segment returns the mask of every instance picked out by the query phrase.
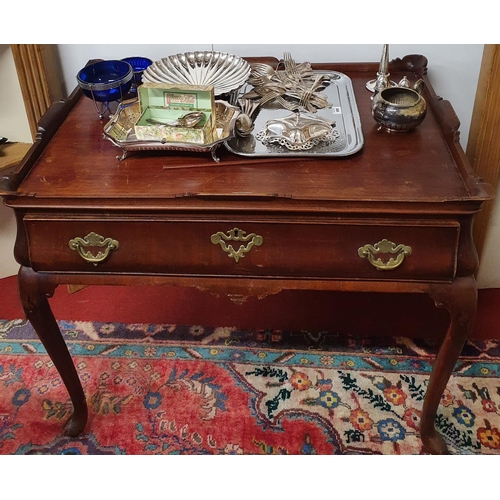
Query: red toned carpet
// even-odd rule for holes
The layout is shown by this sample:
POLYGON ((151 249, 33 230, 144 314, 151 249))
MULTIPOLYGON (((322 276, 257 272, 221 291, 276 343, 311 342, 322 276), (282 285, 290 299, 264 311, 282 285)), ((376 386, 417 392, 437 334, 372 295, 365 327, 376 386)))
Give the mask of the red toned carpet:
MULTIPOLYGON (((435 350, 437 326, 447 317, 419 297, 389 297, 381 304, 377 297, 343 296, 339 294, 315 294, 285 293, 241 306, 191 290, 156 287, 133 288, 90 287, 73 294, 60 286, 51 302, 82 381, 89 406, 89 423, 79 438, 62 437, 61 429, 72 408, 61 380, 17 303, 14 278, 0 280, 2 299, 0 325, 0 454, 123 454, 134 455, 167 454, 215 455, 222 454, 394 454, 417 455, 422 453, 417 429, 425 390, 435 350), (403 318, 387 322, 388 311, 396 309, 403 318), (400 314, 408 306, 408 315, 400 314)), ((480 327, 465 348, 440 406, 436 424, 452 454, 500 454, 500 340, 487 336, 488 328, 494 328, 493 307, 485 301, 480 307, 480 327)))

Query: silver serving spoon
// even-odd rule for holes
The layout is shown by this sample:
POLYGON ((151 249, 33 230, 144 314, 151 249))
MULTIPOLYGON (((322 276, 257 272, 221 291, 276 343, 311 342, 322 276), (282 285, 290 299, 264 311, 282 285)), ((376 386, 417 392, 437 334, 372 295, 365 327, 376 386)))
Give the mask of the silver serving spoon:
POLYGON ((194 111, 182 116, 175 120, 171 121, 165 121, 149 118, 146 121, 151 124, 160 125, 172 126, 177 127, 191 128, 197 125, 204 117, 204 112, 194 111))

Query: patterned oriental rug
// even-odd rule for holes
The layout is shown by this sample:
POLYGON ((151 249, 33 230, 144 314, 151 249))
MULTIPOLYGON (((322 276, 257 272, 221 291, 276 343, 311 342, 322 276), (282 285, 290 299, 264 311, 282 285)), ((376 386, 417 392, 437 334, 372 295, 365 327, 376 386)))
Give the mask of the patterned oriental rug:
MULTIPOLYGON (((0 320, 0 454, 105 454, 112 455, 187 454, 196 455, 237 454, 322 454, 422 454, 418 426, 427 382, 436 348, 430 340, 411 340, 401 337, 365 339, 324 332, 261 330, 245 330, 164 324, 132 324, 59 321, 60 326, 76 365, 89 404, 89 420, 85 432, 77 438, 62 437, 62 425, 71 412, 72 406, 61 380, 30 325, 24 320, 0 320)), ((452 454, 500 454, 500 341, 475 340, 466 345, 442 400, 436 423, 452 454)))

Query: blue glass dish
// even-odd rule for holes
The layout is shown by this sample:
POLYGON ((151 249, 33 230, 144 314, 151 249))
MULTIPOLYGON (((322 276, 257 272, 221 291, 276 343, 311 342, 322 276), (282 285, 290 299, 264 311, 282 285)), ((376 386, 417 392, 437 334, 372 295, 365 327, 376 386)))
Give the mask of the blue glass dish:
POLYGON ((106 60, 91 64, 81 69, 77 75, 78 84, 84 95, 98 102, 103 102, 107 103, 120 100, 127 94, 132 84, 134 75, 134 71, 132 67, 128 62, 117 60, 106 60))
POLYGON ((121 60, 128 63, 132 66, 134 73, 134 84, 139 85, 142 83, 141 78, 142 78, 142 74, 147 67, 151 65, 153 61, 145 57, 141 57, 137 56, 138 57, 128 57, 121 60))

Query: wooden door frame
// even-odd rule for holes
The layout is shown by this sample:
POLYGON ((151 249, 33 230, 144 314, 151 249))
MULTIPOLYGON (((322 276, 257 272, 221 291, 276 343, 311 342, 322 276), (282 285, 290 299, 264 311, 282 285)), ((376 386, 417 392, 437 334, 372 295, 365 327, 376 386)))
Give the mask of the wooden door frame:
MULTIPOLYGON (((51 104, 64 98, 65 96, 63 76, 56 45, 42 44, 12 44, 10 45, 24 103, 29 126, 33 141, 37 138, 39 120, 51 105, 51 104)), ((81 288, 68 285, 68 291, 71 293, 81 288)))
MULTIPOLYGON (((486 44, 484 48, 477 89, 475 99, 469 135, 467 143, 466 154, 476 174, 494 187, 496 193, 498 185, 500 168, 500 44, 486 44)), ((486 236, 494 205, 493 200, 485 203, 482 210, 476 217, 474 221, 474 238, 479 257, 483 253, 486 236)))
POLYGON ((57 46, 45 44, 12 44, 10 45, 24 103, 31 134, 34 141, 38 132, 38 122, 53 102, 64 98, 62 73, 57 55, 57 46))

